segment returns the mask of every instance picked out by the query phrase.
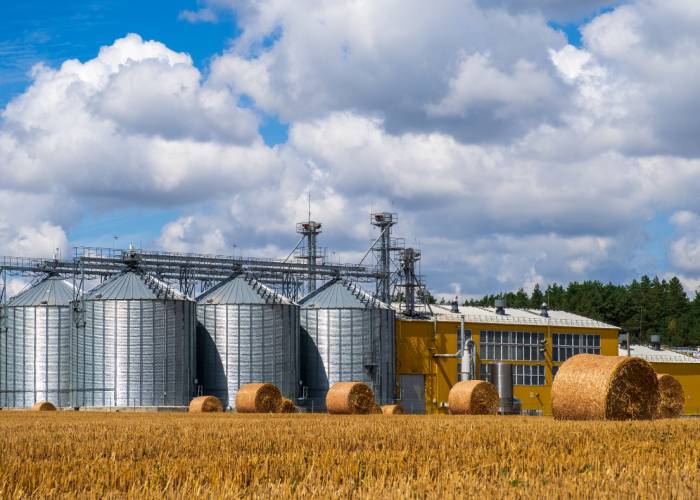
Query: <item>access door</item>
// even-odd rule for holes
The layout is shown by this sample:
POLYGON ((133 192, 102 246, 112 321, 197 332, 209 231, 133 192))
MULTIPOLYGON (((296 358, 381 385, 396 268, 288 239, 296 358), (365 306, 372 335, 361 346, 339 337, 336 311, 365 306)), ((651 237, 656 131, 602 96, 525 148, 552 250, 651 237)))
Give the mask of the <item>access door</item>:
POLYGON ((401 396, 401 404, 407 414, 426 414, 425 389, 425 375, 413 374, 400 374, 401 396))

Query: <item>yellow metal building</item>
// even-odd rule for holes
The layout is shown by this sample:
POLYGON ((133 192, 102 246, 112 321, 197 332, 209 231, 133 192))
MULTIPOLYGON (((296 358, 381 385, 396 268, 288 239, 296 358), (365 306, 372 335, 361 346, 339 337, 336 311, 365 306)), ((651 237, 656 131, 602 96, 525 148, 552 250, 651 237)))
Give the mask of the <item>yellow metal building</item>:
MULTIPOLYGON (((657 374, 670 374, 680 382, 684 390, 685 398, 684 415, 700 415, 700 359, 692 356, 664 348, 659 352, 647 346, 630 345, 630 356, 642 358, 650 362, 657 374)), ((619 356, 627 356, 627 350, 620 347, 619 356)))
MULTIPOLYGON (((537 411, 545 415, 551 414, 551 389, 553 376, 564 361, 572 356, 583 352, 614 356, 627 356, 627 351, 618 347, 619 329, 611 325, 562 311, 547 311, 548 316, 543 316, 542 311, 506 308, 503 315, 497 314, 495 308, 488 308, 459 306, 455 312, 449 306, 431 305, 434 313, 429 319, 418 319, 397 314, 396 332, 397 354, 397 385, 401 403, 410 413, 449 414, 447 403, 450 390, 469 369, 463 365, 467 360, 434 355, 456 355, 463 322, 465 339, 472 338, 475 343, 474 369, 476 379, 488 380, 489 365, 495 361, 512 363, 515 377, 514 396, 521 401, 523 411, 537 411)), ((630 355, 648 360, 657 373, 670 374, 680 381, 686 396, 685 415, 700 414, 700 358, 666 349, 657 351, 645 346, 632 345, 630 355)))
POLYGON ((490 364, 498 360, 512 363, 515 377, 514 396, 522 401, 522 410, 541 411, 543 415, 551 414, 551 394, 552 376, 565 359, 581 352, 618 356, 618 327, 561 311, 548 311, 548 317, 542 316, 540 310, 506 309, 503 315, 497 314, 495 308, 459 306, 455 312, 449 306, 431 305, 434 313, 430 319, 417 319, 397 314, 396 334, 397 338, 397 384, 402 405, 410 412, 423 412, 431 414, 450 412, 447 405, 450 390, 456 384, 461 373, 469 371, 462 364, 463 359, 438 357, 434 354, 456 354, 462 321, 464 325, 465 338, 472 338, 476 345, 475 365, 476 373, 475 378, 487 379, 490 364))

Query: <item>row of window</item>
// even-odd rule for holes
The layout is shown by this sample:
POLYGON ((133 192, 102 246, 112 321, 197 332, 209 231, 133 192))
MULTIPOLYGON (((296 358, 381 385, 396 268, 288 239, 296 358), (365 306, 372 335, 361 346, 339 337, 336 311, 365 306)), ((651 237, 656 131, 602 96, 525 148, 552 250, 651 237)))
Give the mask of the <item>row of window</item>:
MULTIPOLYGON (((545 332, 490 331, 480 330, 480 344, 504 344, 527 345, 537 345, 545 340, 545 332)), ((584 334, 552 333, 552 346, 589 347, 600 347, 600 335, 584 334)), ((461 330, 457 330, 457 337, 458 345, 467 340, 472 338, 472 330, 465 330, 463 336, 461 330)))
MULTIPOLYGON (((512 365, 513 375, 513 384, 517 386, 546 386, 546 380, 545 365, 512 365)), ((486 381, 490 381, 490 364, 480 364, 480 379, 486 381)))
POLYGON ((480 356, 482 360, 505 361, 545 361, 545 352, 539 352, 545 339, 545 332, 520 332, 516 331, 480 330, 480 356))
POLYGON ((492 331, 480 330, 480 344, 504 344, 527 345, 535 345, 545 340, 545 332, 540 332, 492 331))
POLYGON ((482 360, 505 361, 545 361, 545 352, 540 352, 541 347, 533 346, 517 346, 485 345, 481 345, 480 355, 482 360))
POLYGON ((553 333, 552 336, 552 345, 555 346, 589 347, 600 347, 600 335, 584 334, 553 333))
POLYGON ((552 360, 555 362, 563 362, 575 355, 582 354, 600 354, 600 347, 595 348, 591 347, 586 348, 582 347, 552 347, 552 360))

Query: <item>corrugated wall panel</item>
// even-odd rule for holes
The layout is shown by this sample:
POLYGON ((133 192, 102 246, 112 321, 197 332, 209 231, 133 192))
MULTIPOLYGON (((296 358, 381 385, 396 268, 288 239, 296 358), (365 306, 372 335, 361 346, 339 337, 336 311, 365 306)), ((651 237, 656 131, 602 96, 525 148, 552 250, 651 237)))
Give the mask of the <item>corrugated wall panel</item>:
POLYGON ((273 383, 279 387, 284 397, 295 400, 298 368, 297 346, 298 340, 298 306, 258 304, 200 304, 197 308, 199 324, 197 335, 198 359, 206 360, 208 366, 199 368, 198 374, 203 378, 199 382, 206 394, 218 396, 224 406, 234 406, 236 393, 241 386, 252 382, 273 383))
POLYGON ((36 402, 47 401, 59 407, 68 405, 70 385, 70 308, 66 306, 38 306, 16 307, 8 306, 7 331, 0 334, 0 360, 2 364, 0 378, 0 407, 32 407, 36 402))
POLYGON ((157 406, 161 405, 186 406, 191 401, 195 367, 193 321, 195 304, 189 301, 127 300, 108 300, 104 301, 86 301, 86 327, 76 329, 76 390, 74 396, 79 405, 94 406, 112 405, 117 406, 157 406))
POLYGON ((300 349, 301 379, 308 388, 310 399, 307 406, 313 401, 315 409, 325 407, 325 398, 328 390, 334 383, 347 381, 363 382, 370 386, 375 393, 375 399, 381 404, 390 404, 394 399, 396 372, 393 311, 382 309, 305 309, 301 311, 301 342, 300 349))

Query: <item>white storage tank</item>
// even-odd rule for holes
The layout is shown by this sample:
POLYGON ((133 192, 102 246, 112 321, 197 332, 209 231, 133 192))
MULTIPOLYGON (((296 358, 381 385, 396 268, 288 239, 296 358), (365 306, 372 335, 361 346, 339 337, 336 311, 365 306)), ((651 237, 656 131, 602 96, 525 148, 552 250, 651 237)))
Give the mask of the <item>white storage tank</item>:
POLYGON ((364 382, 372 388, 375 394, 375 401, 383 405, 393 403, 396 395, 395 313, 389 306, 378 301, 350 282, 340 279, 328 282, 298 302, 301 310, 300 362, 302 385, 308 387, 308 399, 304 405, 324 409, 328 389, 337 382, 364 382))
POLYGON ((234 406, 236 394, 240 387, 248 383, 273 383, 279 388, 283 396, 296 402, 298 386, 298 371, 299 307, 252 277, 244 274, 238 274, 220 283, 197 298, 197 319, 198 379, 203 394, 217 396, 225 407, 234 406))
POLYGON ((74 398, 74 406, 188 406, 195 390, 196 354, 195 350, 196 308, 195 302, 137 268, 130 268, 89 291, 85 297, 84 325, 75 326, 74 362, 76 382, 74 398))
POLYGON ((32 407, 36 402, 49 401, 57 407, 70 407, 71 372, 70 368, 71 316, 70 303, 73 299, 74 288, 59 275, 51 275, 12 298, 7 303, 6 331, 0 330, 0 407, 32 407))

